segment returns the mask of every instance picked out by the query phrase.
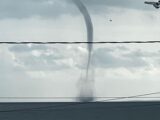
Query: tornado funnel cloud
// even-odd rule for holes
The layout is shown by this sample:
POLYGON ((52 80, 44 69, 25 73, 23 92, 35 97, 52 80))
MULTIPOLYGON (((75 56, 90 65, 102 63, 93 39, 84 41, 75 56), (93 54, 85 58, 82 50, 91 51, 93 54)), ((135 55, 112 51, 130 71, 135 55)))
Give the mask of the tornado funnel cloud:
MULTIPOLYGON (((73 0, 73 1, 78 8, 79 10, 82 14, 85 20, 85 22, 87 29, 87 41, 89 42, 93 42, 93 26, 91 18, 89 13, 87 9, 84 5, 80 0, 73 0)), ((90 53, 92 50, 92 44, 88 44, 88 49, 90 53)))
MULTIPOLYGON (((79 100, 83 102, 86 102, 93 101, 94 97, 93 96, 93 82, 94 80, 93 79, 95 78, 91 79, 91 76, 94 76, 90 74, 93 72, 89 73, 89 71, 91 63, 91 58, 92 54, 93 44, 88 44, 88 58, 87 67, 86 74, 85 78, 79 80, 82 82, 80 82, 81 84, 80 91, 79 100)), ((91 18, 89 13, 87 9, 83 3, 79 0, 72 0, 79 10, 83 16, 85 21, 87 32, 87 40, 89 43, 93 42, 93 26, 91 18)))

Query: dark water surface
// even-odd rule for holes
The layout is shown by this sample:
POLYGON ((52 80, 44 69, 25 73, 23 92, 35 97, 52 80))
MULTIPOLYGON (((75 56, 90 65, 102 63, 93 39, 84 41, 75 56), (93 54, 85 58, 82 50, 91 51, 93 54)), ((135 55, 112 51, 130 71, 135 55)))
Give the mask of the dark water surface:
POLYGON ((160 120, 160 102, 119 102, 113 103, 115 102, 111 102, 107 103, 0 103, 0 120, 160 120))

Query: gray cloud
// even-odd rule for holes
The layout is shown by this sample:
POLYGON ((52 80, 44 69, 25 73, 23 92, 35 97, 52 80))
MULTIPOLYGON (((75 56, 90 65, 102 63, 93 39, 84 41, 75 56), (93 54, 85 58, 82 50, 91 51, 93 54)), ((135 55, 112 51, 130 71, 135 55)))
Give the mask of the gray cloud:
POLYGON ((20 64, 25 66, 25 69, 32 71, 44 71, 59 70, 68 68, 70 67, 66 64, 65 64, 59 60, 55 59, 55 57, 53 56, 49 56, 41 55, 40 57, 36 57, 31 55, 29 55, 25 57, 18 58, 20 62, 20 64))
POLYGON ((148 64, 144 59, 143 61, 143 56, 138 56, 135 54, 131 52, 129 54, 131 55, 125 56, 126 57, 120 55, 120 56, 116 54, 113 52, 108 51, 108 49, 102 48, 98 49, 94 52, 93 58, 95 60, 93 61, 95 66, 101 68, 121 68, 121 67, 129 69, 131 68, 135 68, 144 67, 148 66, 148 64))
POLYGON ((142 57, 147 58, 159 58, 160 56, 160 51, 153 51, 155 52, 151 51, 149 52, 143 51, 140 49, 137 50, 123 54, 122 56, 125 57, 133 58, 136 57, 141 58, 139 57, 144 58, 142 57))
MULTIPOLYGON (((51 46, 39 45, 34 45, 30 46, 26 45, 16 45, 9 48, 10 52, 11 52, 15 55, 16 59, 15 62, 21 66, 25 67, 24 68, 24 69, 34 71, 42 71, 59 70, 69 68, 70 66, 67 61, 71 60, 70 59, 70 55, 66 53, 66 54, 60 49, 62 48, 55 48, 51 46)), ((63 50, 66 49, 64 46, 63 50)))
POLYGON ((135 1, 131 0, 119 0, 121 1, 113 0, 81 0, 90 5, 98 6, 99 5, 103 6, 101 5, 112 6, 119 6, 123 7, 121 6, 126 7, 130 7, 133 8, 131 7, 135 8, 139 7, 144 4, 144 1, 142 0, 133 0, 135 1))
MULTIPOLYGON (((0 85, 0 96, 4 96, 11 95, 14 94, 12 93, 19 94, 17 93, 21 91, 21 92, 26 90, 28 88, 24 89, 24 88, 20 90, 21 86, 21 83, 22 85, 23 81, 27 81, 31 78, 25 73, 24 69, 21 68, 15 65, 14 61, 10 53, 6 50, 4 46, 1 46, 0 57, 0 82, 1 80, 0 85)), ((26 87, 25 83, 24 86, 25 87, 26 87)))
MULTIPOLYGON (((79 12, 74 9, 76 9, 73 4, 71 0, 13 0, 1 0, 0 3, 0 18, 22 18, 38 16, 43 17, 55 18, 63 14, 76 14, 79 12)), ((108 6, 122 7, 139 9, 144 9, 144 1, 142 0, 134 0, 136 1, 130 0, 123 0, 119 1, 115 0, 82 0, 86 5, 88 7, 92 8, 91 11, 93 10, 95 12, 103 10, 101 9, 106 9, 107 5, 108 6)))
MULTIPOLYGON (((64 73, 64 71, 58 71, 54 72, 46 71, 46 69, 43 64, 42 59, 46 58, 44 57, 40 58, 40 62, 36 63, 39 59, 31 61, 31 62, 35 64, 30 64, 30 59, 36 59, 35 57, 31 56, 26 57, 26 52, 20 53, 19 51, 18 53, 14 52, 8 51, 8 45, 3 45, 5 46, 1 46, 0 53, 0 96, 3 97, 25 97, 48 96, 62 96, 66 95, 70 96, 74 95, 74 92, 72 92, 74 88, 75 87, 71 87, 75 84, 73 82, 76 78, 77 77, 73 76, 74 71, 70 73, 68 72, 67 74, 66 70, 67 72, 66 68, 64 73), (23 55, 25 59, 29 61, 25 68, 21 67, 22 65, 23 64, 19 64, 15 61, 19 56, 17 55, 23 55), (38 67, 36 66, 40 66, 39 68, 35 69, 32 67, 38 67), (65 82, 69 84, 68 85, 64 84, 65 82), (72 78, 74 78, 73 80, 72 82, 72 78), (44 69, 41 68, 44 67, 44 69), (68 80, 70 81, 65 81, 68 80)), ((10 101, 15 101, 17 102, 18 100, 10 99, 11 100, 4 99, 3 102, 10 101)), ((20 101, 33 101, 31 100, 19 100, 20 101)), ((64 70, 64 68, 63 64, 60 65, 62 66, 64 70)), ((30 54, 30 52, 27 53, 30 54)), ((52 67, 55 65, 51 66, 52 67)))
MULTIPOLYGON (((41 70, 44 71, 57 70, 68 69, 76 67, 80 69, 85 69, 86 65, 86 52, 79 50, 78 51, 74 48, 66 49, 68 48, 64 46, 53 48, 55 47, 49 46, 36 45, 30 46, 31 47, 24 45, 20 46, 14 46, 9 49, 14 55, 15 55, 17 64, 19 64, 23 66, 28 70, 37 71, 41 70)), ((137 68, 143 68, 150 67, 150 65, 155 65, 157 64, 156 59, 160 59, 159 52, 158 50, 149 52, 140 49, 138 50, 132 50, 127 47, 123 46, 117 46, 115 47, 103 48, 98 48, 94 50, 93 55, 93 61, 94 67, 101 68, 124 68, 128 69, 137 68)))
POLYGON ((27 45, 15 45, 11 47, 8 49, 12 52, 19 53, 30 52, 34 50, 37 50, 44 51, 48 49, 48 47, 44 45, 35 45, 30 47, 27 45))
POLYGON ((120 0, 121 1, 113 0, 82 0, 82 2, 84 2, 89 9, 92 14, 98 14, 96 13, 101 14, 101 13, 103 14, 108 12, 112 12, 113 11, 108 11, 107 8, 110 7, 117 7, 131 9, 146 10, 153 10, 153 7, 147 6, 144 4, 144 0, 120 0))
POLYGON ((58 16, 64 13, 70 13, 70 6, 68 6, 65 0, 13 0, 1 0, 0 3, 0 18, 22 18, 38 16, 43 17, 49 17, 58 16))

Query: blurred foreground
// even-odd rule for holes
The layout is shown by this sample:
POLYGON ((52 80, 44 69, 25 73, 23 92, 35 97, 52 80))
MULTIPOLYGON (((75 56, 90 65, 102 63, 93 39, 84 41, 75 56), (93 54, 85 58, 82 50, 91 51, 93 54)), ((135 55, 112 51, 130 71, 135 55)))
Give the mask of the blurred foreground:
POLYGON ((97 103, 78 103, 75 102, 71 103, 1 103, 0 106, 0 119, 3 120, 107 120, 105 119, 112 120, 152 120, 156 119, 158 120, 160 117, 160 102, 117 102, 97 103))

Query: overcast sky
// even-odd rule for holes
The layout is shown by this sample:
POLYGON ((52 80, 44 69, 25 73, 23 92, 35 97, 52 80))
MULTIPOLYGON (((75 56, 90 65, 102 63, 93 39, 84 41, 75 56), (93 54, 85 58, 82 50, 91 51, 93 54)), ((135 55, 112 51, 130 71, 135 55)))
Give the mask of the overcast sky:
MULTIPOLYGON (((56 97, 77 97, 79 80, 82 75, 84 75, 87 61, 87 45, 0 45, 0 97, 56 97)), ((0 0, 0 41, 80 41, 86 41, 86 29, 83 18, 78 9, 72 2, 71 0, 0 0)), ((115 45, 108 44, 104 45, 94 45, 92 61, 95 72, 95 87, 94 91, 96 96, 101 97, 130 96, 160 91, 159 85, 160 81, 159 77, 160 71, 160 51, 159 44, 143 44, 139 45, 135 44, 130 45, 124 44, 115 45)), ((82 0, 88 9, 91 16, 94 28, 94 41, 119 41, 156 40, 160 39, 159 31, 160 33, 160 19, 159 10, 149 5, 145 5, 143 0, 82 0)), ((3 101, 8 101, 4 99, 3 101)))

